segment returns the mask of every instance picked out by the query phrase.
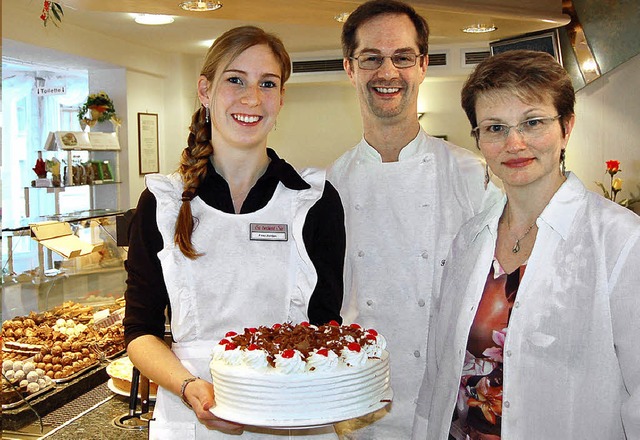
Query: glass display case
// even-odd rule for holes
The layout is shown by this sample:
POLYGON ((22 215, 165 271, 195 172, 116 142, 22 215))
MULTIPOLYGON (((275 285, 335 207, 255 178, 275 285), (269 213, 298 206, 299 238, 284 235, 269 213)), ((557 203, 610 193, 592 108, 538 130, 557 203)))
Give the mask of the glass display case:
POLYGON ((34 312, 43 312, 69 301, 97 307, 114 302, 118 298, 122 297, 125 289, 126 273, 124 269, 127 248, 117 245, 116 217, 122 212, 114 210, 92 210, 24 220, 15 225, 3 225, 2 238, 3 271, 2 276, 2 321, 34 312), (35 227, 45 225, 65 230, 69 236, 63 238, 40 236, 35 227), (64 239, 64 244, 52 245, 49 238, 64 239))

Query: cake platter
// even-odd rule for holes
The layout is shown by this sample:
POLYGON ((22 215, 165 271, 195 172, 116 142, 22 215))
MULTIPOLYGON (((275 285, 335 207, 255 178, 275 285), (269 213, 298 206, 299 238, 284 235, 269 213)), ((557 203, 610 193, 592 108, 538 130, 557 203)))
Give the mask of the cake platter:
POLYGON ((330 417, 304 419, 300 418, 294 419, 268 419, 262 418, 258 415, 252 415, 240 414, 224 410, 224 408, 215 407, 210 410, 215 416, 225 420, 241 424, 246 425, 279 430, 280 429, 306 429, 326 427, 342 421, 360 417, 376 411, 383 408, 391 402, 393 397, 393 390, 388 388, 377 403, 357 411, 346 412, 330 417))
MULTIPOLYGON (((115 386, 112 379, 110 378, 107 383, 108 388, 113 392, 116 394, 127 397, 130 397, 130 393, 127 392, 115 386)), ((150 393, 149 398, 151 401, 155 401, 156 397, 156 394, 151 394, 150 393)), ((137 398, 141 398, 140 393, 137 398)))

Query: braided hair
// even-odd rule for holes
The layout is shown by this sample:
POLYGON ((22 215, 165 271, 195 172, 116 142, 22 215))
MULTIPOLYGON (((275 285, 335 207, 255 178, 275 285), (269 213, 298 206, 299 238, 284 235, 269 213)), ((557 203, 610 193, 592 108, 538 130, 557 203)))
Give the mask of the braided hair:
MULTIPOLYGON (((195 259, 203 255, 195 249, 192 240, 192 235, 197 223, 197 218, 193 217, 190 203, 197 194, 200 185, 206 177, 208 168, 208 162, 214 151, 214 147, 211 142, 212 136, 212 126, 208 119, 208 108, 201 105, 192 116, 189 135, 187 141, 188 147, 183 150, 178 171, 182 178, 183 183, 182 204, 177 217, 174 238, 175 243, 187 258, 195 259)), ((246 50, 256 45, 268 45, 281 68, 282 80, 282 86, 291 75, 291 60, 281 40, 276 36, 254 26, 241 26, 228 31, 218 38, 209 49, 206 55, 201 74, 215 87, 214 78, 246 50)))

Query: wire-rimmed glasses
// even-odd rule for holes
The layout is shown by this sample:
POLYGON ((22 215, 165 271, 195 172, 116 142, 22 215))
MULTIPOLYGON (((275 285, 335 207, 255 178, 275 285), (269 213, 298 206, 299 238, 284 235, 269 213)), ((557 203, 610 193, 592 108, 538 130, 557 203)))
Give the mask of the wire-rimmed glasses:
POLYGON ((486 143, 503 143, 507 138, 512 128, 515 128, 522 136, 526 141, 546 133, 552 125, 552 122, 561 118, 561 114, 551 117, 538 117, 532 118, 522 121, 515 125, 511 125, 487 122, 479 125, 471 130, 471 135, 475 137, 479 142, 486 143))
POLYGON ((417 54, 410 52, 399 52, 387 57, 377 53, 362 53, 354 57, 350 57, 351 60, 357 60, 359 68, 365 70, 377 70, 383 63, 386 58, 390 58, 395 67, 401 69, 407 68, 415 66, 418 58, 424 56, 423 54, 417 54))

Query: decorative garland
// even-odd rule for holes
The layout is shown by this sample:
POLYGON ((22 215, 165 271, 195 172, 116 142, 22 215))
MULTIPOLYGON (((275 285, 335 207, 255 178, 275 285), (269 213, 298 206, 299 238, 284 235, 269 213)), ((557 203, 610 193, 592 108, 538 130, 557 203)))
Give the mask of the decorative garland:
POLYGON ((44 0, 42 12, 40 18, 43 22, 45 27, 50 20, 54 25, 58 26, 58 23, 61 23, 64 13, 61 4, 57 2, 53 2, 48 0, 44 0))
POLYGON ((97 122, 112 121, 118 125, 120 121, 116 114, 113 102, 109 96, 104 92, 102 91, 98 93, 90 94, 85 102, 78 110, 78 119, 81 123, 85 123, 90 126, 94 126, 97 122))

